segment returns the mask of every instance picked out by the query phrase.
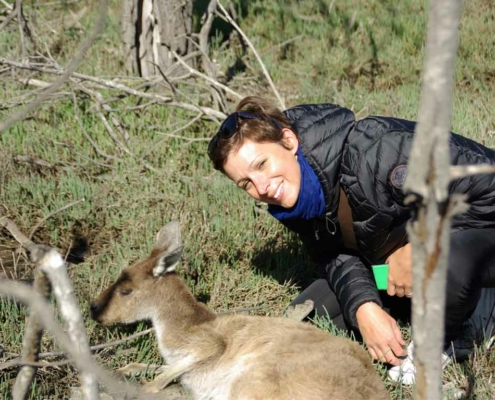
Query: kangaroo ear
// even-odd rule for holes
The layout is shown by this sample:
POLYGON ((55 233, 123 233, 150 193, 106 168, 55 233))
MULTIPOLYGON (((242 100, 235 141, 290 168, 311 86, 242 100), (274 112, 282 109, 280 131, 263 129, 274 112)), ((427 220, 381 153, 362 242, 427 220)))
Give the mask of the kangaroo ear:
POLYGON ((155 242, 154 249, 164 252, 165 251, 170 252, 181 246, 181 242, 180 225, 178 221, 174 220, 169 223, 162 228, 157 234, 155 242))
POLYGON ((175 271, 176 267, 180 260, 183 249, 183 247, 181 246, 170 252, 166 252, 160 255, 154 268, 153 269, 153 275, 156 277, 162 276, 168 273, 175 271))

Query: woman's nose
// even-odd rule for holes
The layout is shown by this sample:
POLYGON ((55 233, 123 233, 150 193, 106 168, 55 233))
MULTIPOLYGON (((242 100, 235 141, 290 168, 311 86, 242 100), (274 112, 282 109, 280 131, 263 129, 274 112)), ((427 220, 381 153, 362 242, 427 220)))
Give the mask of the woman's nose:
POLYGON ((257 177, 254 182, 256 188, 259 195, 262 196, 267 194, 268 193, 268 189, 270 185, 269 182, 269 180, 264 178, 265 177, 257 177))

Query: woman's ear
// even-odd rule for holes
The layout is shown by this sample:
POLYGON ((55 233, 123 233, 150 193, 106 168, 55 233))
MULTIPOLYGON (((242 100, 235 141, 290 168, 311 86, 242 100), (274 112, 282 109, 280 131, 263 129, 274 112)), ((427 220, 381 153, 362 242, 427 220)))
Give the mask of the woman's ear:
POLYGON ((287 128, 283 128, 282 131, 283 135, 282 139, 286 147, 287 148, 295 155, 297 152, 299 144, 298 139, 295 133, 291 130, 287 128))

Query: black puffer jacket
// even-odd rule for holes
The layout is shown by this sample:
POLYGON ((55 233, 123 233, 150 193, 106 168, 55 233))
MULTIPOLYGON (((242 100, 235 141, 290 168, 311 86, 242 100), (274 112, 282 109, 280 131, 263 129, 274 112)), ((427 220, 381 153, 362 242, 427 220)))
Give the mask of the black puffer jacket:
MULTIPOLYGON (((402 190, 415 127, 415 122, 385 117, 369 117, 357 122, 352 111, 332 104, 314 105, 301 105, 284 111, 299 138, 303 154, 318 176, 324 192, 326 204, 326 216, 310 220, 293 219, 283 221, 284 225, 298 234, 308 247, 315 261, 324 266, 331 287, 337 295, 346 320, 353 326, 357 328, 356 311, 363 303, 371 301, 381 304, 370 266, 383 263, 392 252, 407 243, 406 224, 410 217, 410 209, 403 205, 404 195, 402 190), (348 251, 344 248, 337 215, 340 192, 339 184, 347 195, 349 205, 352 211, 353 224, 357 245, 357 252, 348 251)), ((495 227, 495 175, 478 175, 455 181, 449 187, 450 193, 467 193, 470 207, 466 213, 456 216, 453 222, 453 229, 495 227)), ((455 165, 487 163, 495 164, 495 153, 471 140, 455 134, 450 135, 451 163, 455 165)))

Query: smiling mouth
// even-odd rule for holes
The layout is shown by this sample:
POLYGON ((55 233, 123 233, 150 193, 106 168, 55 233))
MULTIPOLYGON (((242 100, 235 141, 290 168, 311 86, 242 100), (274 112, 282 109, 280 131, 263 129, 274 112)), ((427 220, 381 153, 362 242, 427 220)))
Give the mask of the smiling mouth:
POLYGON ((284 182, 282 182, 277 189, 276 194, 275 192, 274 199, 277 200, 278 200, 283 188, 284 184, 284 182))

